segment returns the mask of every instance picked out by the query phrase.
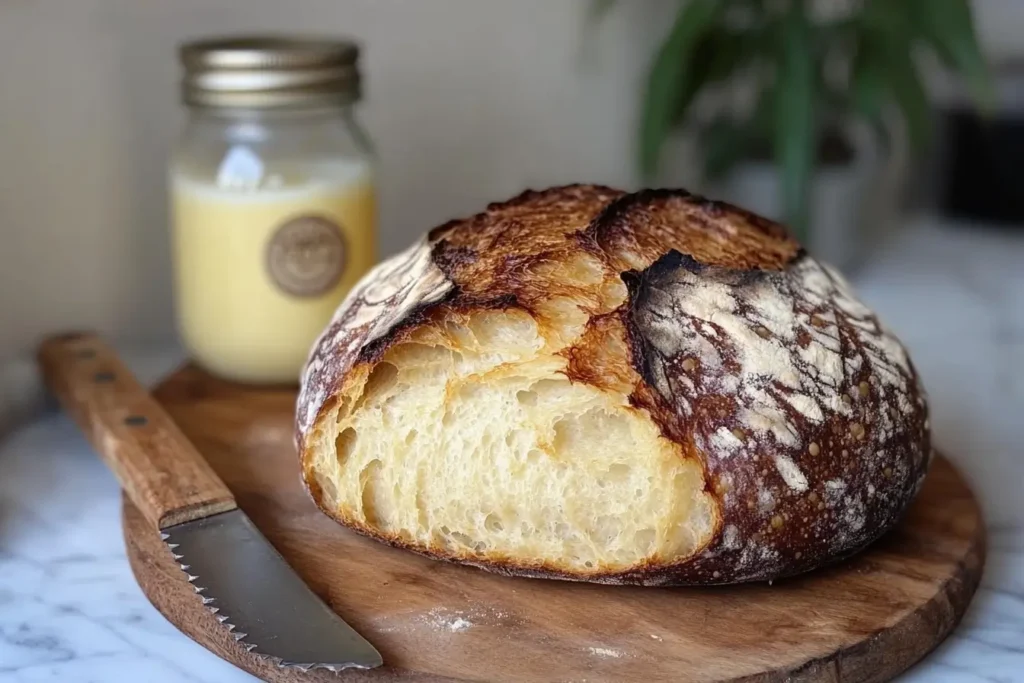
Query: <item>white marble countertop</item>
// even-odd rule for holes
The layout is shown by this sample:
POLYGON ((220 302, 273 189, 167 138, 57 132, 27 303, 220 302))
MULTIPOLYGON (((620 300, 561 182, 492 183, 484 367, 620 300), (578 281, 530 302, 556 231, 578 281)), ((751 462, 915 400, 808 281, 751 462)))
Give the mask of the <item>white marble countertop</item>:
MULTIPOLYGON (((1024 233, 1013 235, 972 228, 949 229, 921 221, 894 238, 854 279, 862 295, 907 344, 928 388, 937 445, 960 466, 982 500, 989 529, 988 557, 982 584, 962 624, 949 639, 899 680, 934 683, 957 681, 1024 682, 1024 448, 1021 444, 1024 402, 1024 233)), ((118 487, 68 419, 50 410, 14 429, 9 416, 24 416, 41 402, 41 392, 29 361, 0 368, 0 409, 7 417, 7 432, 0 417, 0 681, 23 683, 42 681, 118 681, 231 683, 256 680, 181 635, 147 601, 130 573, 120 536, 118 487)), ((151 381, 175 365, 177 354, 125 354, 141 378, 151 381)))

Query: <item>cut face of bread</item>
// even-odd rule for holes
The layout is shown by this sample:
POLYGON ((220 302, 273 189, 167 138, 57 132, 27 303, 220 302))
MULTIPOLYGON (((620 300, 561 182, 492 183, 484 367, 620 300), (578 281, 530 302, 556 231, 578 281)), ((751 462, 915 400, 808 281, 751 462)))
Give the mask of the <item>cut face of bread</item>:
POLYGON ((546 345, 534 320, 522 311, 490 311, 471 314, 461 323, 450 322, 440 331, 391 347, 352 395, 329 414, 313 468, 326 505, 346 521, 414 546, 442 549, 459 557, 507 563, 527 556, 535 567, 584 574, 624 570, 642 563, 672 562, 689 556, 711 539, 715 512, 698 462, 680 457, 680 447, 662 436, 648 414, 629 405, 621 395, 567 379, 565 358, 545 352, 546 345))
POLYGON ((314 347, 303 375, 295 420, 304 483, 320 509, 347 527, 398 547, 499 572, 578 580, 651 585, 725 583, 771 579, 806 571, 857 552, 896 523, 921 486, 932 457, 925 392, 902 344, 855 295, 841 275, 807 255, 781 226, 731 206, 670 189, 627 194, 602 186, 569 186, 528 193, 432 231, 405 252, 381 264, 356 286, 314 347))

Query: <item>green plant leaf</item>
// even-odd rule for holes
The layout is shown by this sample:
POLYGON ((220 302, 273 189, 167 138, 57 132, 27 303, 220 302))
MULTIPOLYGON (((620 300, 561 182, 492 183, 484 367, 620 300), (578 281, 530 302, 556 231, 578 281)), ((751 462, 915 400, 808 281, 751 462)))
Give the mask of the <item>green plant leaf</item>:
POLYGON ((912 4, 915 0, 865 0, 862 13, 858 21, 874 33, 885 32, 891 33, 895 30, 903 30, 910 27, 916 11, 912 4))
POLYGON ((774 130, 775 108, 775 93, 773 87, 764 87, 760 93, 750 117, 749 126, 750 133, 752 138, 770 146, 774 130))
POLYGON ((754 42, 749 34, 744 34, 729 30, 720 26, 713 26, 701 35, 690 58, 691 65, 676 103, 676 109, 673 116, 673 124, 679 124, 685 120, 690 106, 703 89, 710 85, 727 80, 740 68, 751 60, 755 53, 754 42))
POLYGON ((872 119, 880 116, 886 93, 885 68, 884 62, 872 48, 868 40, 864 39, 859 46, 854 60, 851 87, 853 101, 859 112, 866 117, 872 119))
POLYGON ((977 106, 984 111, 990 110, 994 103, 994 86, 988 64, 978 44, 971 8, 968 0, 913 0, 922 33, 948 65, 961 73, 977 106))
POLYGON ((874 131, 880 145, 884 149, 888 149, 891 143, 888 129, 883 118, 883 107, 889 95, 887 88, 885 64, 880 49, 875 47, 869 36, 862 36, 858 44, 852 67, 850 90, 850 101, 855 112, 864 118, 874 131))
POLYGON ((699 39, 716 18, 723 4, 717 0, 692 0, 682 7, 667 38, 661 46, 650 69, 643 100, 639 141, 639 165, 644 177, 649 179, 657 169, 660 150, 678 114, 680 101, 688 89, 687 82, 693 75, 694 67, 692 57, 699 39))
POLYGON ((813 51, 811 27, 802 3, 796 2, 792 6, 781 26, 781 50, 774 96, 774 143, 775 155, 781 171, 782 201, 787 220, 799 240, 807 240, 809 224, 809 193, 816 152, 815 89, 818 65, 813 51))
POLYGON ((750 126, 743 126, 727 114, 716 117, 700 134, 700 145, 704 158, 704 174, 706 179, 713 180, 721 178, 746 156, 751 146, 751 133, 750 126))
POLYGON ((927 147, 930 141, 932 133, 931 105, 928 95, 909 50, 889 50, 886 62, 886 74, 893 97, 900 109, 905 122, 909 139, 912 147, 919 151, 927 147))

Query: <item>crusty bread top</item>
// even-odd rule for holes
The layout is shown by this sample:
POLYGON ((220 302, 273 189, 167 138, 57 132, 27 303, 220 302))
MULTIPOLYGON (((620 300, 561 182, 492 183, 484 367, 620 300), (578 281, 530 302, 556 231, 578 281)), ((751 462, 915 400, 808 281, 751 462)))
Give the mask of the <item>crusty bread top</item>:
POLYGON ((351 293, 314 348, 303 377, 296 424, 300 449, 330 401, 343 397, 345 381, 356 367, 373 363, 388 348, 424 325, 443 326, 446 320, 480 308, 522 308, 534 316, 551 350, 566 357, 565 374, 572 380, 623 393, 636 409, 646 411, 683 454, 703 464, 707 487, 719 504, 718 531, 710 545, 680 566, 652 569, 678 581, 743 580, 795 572, 857 549, 891 526, 920 486, 931 457, 924 391, 902 345, 855 296, 840 274, 812 259, 779 225, 733 206, 674 190, 650 190, 628 194, 606 187, 578 185, 526 193, 467 219, 443 224, 403 254, 380 265, 351 293))

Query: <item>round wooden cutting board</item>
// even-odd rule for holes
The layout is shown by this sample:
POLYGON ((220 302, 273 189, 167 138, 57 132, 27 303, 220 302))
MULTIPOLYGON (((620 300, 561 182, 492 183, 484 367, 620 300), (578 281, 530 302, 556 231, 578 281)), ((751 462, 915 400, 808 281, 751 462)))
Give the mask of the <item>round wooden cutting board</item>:
POLYGON ((790 580, 710 589, 613 587, 543 580, 506 578, 392 549, 344 530, 317 510, 301 486, 292 439, 293 391, 248 389, 216 380, 188 367, 172 376, 155 392, 158 399, 230 487, 241 506, 314 591, 380 650, 386 666, 368 673, 284 670, 245 651, 202 605, 158 536, 129 502, 124 503, 124 532, 133 572, 152 603, 182 631, 223 658, 268 681, 645 681, 884 681, 909 667, 937 645, 959 621, 979 581, 984 557, 984 527, 977 503, 957 471, 944 459, 937 460, 917 501, 899 527, 853 560, 790 580))

